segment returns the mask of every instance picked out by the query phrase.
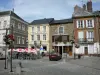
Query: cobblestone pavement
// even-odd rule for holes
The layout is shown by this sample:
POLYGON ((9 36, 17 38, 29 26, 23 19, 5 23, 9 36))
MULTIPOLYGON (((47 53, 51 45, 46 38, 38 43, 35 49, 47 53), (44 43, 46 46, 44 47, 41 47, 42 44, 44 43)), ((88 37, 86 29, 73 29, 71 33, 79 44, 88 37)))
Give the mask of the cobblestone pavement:
POLYGON ((100 65, 97 64, 100 64, 100 57, 84 57, 86 58, 79 59, 68 61, 69 63, 76 64, 82 66, 91 68, 100 70, 100 65))
MULTIPOLYGON (((100 69, 99 71, 100 65, 99 67, 100 59, 100 58, 96 57, 85 57, 81 59, 75 59, 77 60, 70 59, 66 59, 66 61, 61 60, 59 61, 49 61, 47 57, 44 57, 44 58, 37 60, 29 60, 31 61, 27 60, 23 60, 21 61, 24 68, 21 70, 23 70, 25 71, 20 74, 23 75, 100 75, 100 69)), ((11 73, 4 71, 6 72, 0 71, 0 75, 11 75, 11 73)), ((20 60, 13 60, 13 69, 19 61, 20 60)), ((13 72, 12 75, 15 75, 13 72)))

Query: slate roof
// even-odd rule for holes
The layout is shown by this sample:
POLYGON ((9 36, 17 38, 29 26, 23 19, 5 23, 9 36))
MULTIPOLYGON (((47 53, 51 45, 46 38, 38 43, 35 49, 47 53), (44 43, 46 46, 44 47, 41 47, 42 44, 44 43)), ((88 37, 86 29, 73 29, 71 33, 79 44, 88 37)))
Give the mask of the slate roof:
POLYGON ((9 16, 13 16, 27 23, 29 22, 27 22, 20 17, 12 11, 0 11, 0 16, 9 15, 9 16))
POLYGON ((95 16, 100 16, 100 11, 97 11, 89 12, 86 10, 82 10, 84 9, 78 6, 77 7, 78 11, 74 12, 72 15, 72 17, 82 17, 95 16))
POLYGON ((72 18, 68 18, 70 19, 65 19, 59 20, 55 20, 50 24, 60 24, 71 23, 73 22, 72 18))
POLYGON ((31 25, 44 24, 49 24, 54 21, 54 18, 43 18, 45 19, 41 19, 35 20, 30 23, 31 25))
POLYGON ((98 11, 95 11, 91 14, 98 16, 100 16, 100 10, 96 10, 98 11))

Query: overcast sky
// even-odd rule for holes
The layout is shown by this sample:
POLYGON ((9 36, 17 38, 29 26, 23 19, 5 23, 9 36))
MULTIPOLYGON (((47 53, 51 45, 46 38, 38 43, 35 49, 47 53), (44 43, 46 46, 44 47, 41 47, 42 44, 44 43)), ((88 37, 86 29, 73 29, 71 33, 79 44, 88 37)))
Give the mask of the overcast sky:
MULTIPOLYGON (((12 8, 14 8, 14 12, 17 14, 21 17, 28 22, 30 22, 37 19, 48 18, 53 18, 58 20, 59 19, 64 19, 69 18, 71 17, 74 10, 73 9, 74 6, 77 5, 82 6, 82 0, 0 0, 0 8, 1 12, 3 10, 12 10, 12 8)), ((100 10, 100 0, 92 0, 93 4, 93 8, 94 12, 96 10, 100 10)), ((88 0, 83 0, 83 5, 85 2, 85 5, 88 0)))

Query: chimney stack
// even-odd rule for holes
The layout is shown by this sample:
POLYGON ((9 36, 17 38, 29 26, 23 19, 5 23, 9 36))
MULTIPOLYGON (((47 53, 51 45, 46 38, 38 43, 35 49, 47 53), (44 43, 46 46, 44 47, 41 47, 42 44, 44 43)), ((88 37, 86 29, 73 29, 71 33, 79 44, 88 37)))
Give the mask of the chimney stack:
POLYGON ((92 1, 90 0, 87 2, 87 10, 88 12, 92 12, 92 1))
POLYGON ((84 3, 83 7, 83 10, 86 10, 86 5, 84 3))

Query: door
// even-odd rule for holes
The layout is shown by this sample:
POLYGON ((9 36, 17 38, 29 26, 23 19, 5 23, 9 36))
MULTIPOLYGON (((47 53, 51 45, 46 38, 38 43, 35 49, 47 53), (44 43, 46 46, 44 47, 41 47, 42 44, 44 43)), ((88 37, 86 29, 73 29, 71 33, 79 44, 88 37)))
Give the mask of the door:
POLYGON ((59 54, 63 55, 62 54, 62 46, 59 46, 59 54))
POLYGON ((83 54, 88 55, 88 47, 84 47, 84 51, 85 53, 83 54))

